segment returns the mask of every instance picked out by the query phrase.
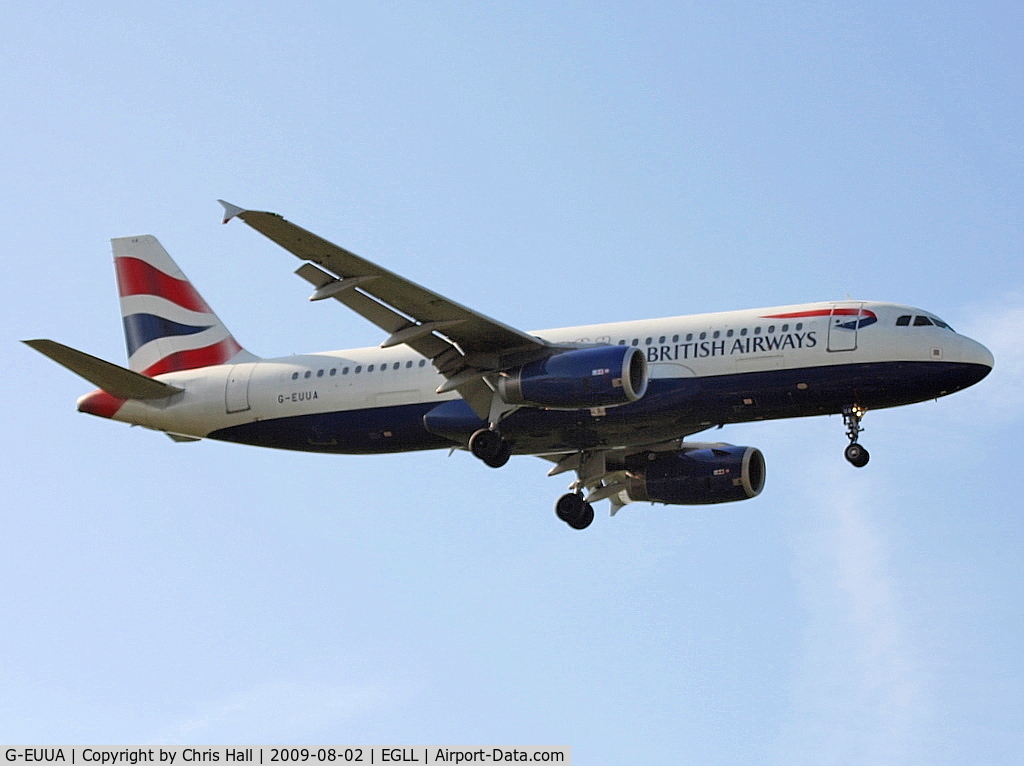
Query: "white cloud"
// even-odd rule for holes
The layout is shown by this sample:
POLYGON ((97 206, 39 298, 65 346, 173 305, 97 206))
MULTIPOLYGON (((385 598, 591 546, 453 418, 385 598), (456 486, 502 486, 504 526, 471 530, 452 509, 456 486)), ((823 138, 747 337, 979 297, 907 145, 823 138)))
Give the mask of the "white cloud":
POLYGON ((811 499, 794 514, 797 579, 809 612, 799 659, 791 727, 779 743, 790 762, 863 764, 907 762, 928 711, 916 665, 912 636, 901 603, 900 584, 891 571, 886 532, 879 520, 887 495, 863 473, 850 472, 845 464, 821 468, 819 474, 827 477, 828 497, 811 499))

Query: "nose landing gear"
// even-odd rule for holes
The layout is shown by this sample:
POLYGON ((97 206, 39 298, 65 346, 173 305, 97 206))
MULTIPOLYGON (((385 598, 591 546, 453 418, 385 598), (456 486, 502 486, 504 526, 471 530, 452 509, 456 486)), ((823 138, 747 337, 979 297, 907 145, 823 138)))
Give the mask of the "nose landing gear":
POLYGON ((868 463, 870 456, 867 450, 858 443, 859 434, 864 430, 860 424, 863 417, 866 413, 865 409, 858 405, 843 407, 842 413, 844 422, 847 428, 846 433, 851 443, 844 449, 844 457, 855 467, 863 467, 868 463))

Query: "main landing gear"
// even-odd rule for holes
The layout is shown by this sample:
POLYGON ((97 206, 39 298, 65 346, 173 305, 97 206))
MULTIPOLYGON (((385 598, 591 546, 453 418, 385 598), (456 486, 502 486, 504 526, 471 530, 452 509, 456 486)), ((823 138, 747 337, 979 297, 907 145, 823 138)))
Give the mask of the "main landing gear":
MULTIPOLYGON (((472 454, 490 467, 498 468, 509 462, 511 450, 510 445, 503 438, 497 429, 483 428, 473 433, 469 441, 469 448, 472 454)), ((582 492, 578 491, 562 495, 555 504, 556 516, 574 529, 582 530, 590 526, 594 519, 594 510, 591 504, 585 500, 582 492)))
POLYGON ((509 461, 511 453, 510 445, 504 440, 498 430, 483 428, 473 433, 469 441, 469 447, 472 454, 492 468, 499 468, 503 466, 509 461))
POLYGON ((586 501, 581 493, 568 493, 561 496, 556 503, 555 510, 559 519, 565 522, 574 529, 582 530, 588 527, 594 520, 594 510, 591 504, 586 501))
POLYGON ((870 456, 867 450, 857 442, 862 429, 860 422, 867 410, 857 405, 842 408, 842 412, 844 423, 847 428, 846 433, 851 443, 844 449, 844 457, 855 467, 863 467, 868 463, 870 456))

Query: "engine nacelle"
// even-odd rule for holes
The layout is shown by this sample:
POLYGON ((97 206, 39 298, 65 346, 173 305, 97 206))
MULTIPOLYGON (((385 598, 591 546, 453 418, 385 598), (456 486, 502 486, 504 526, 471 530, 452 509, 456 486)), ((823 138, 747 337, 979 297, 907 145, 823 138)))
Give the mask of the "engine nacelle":
POLYGON ((626 493, 630 501, 648 501, 679 505, 714 504, 748 499, 757 496, 763 488, 766 474, 765 462, 761 451, 752 447, 723 445, 708 448, 665 454, 649 453, 643 465, 627 471, 627 484, 626 493))
POLYGON ((638 348, 630 346, 602 346, 561 352, 500 375, 497 392, 505 402, 558 409, 581 409, 620 405, 639 400, 647 390, 648 370, 645 356, 638 348))

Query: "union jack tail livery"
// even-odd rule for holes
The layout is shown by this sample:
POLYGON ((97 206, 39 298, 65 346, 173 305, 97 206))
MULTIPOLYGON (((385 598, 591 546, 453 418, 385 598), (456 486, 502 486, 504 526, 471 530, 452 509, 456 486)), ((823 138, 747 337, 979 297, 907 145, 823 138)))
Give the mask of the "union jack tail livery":
POLYGON ((238 361, 253 361, 257 358, 246 352, 196 290, 155 237, 146 235, 111 239, 130 369, 148 376, 238 361))

